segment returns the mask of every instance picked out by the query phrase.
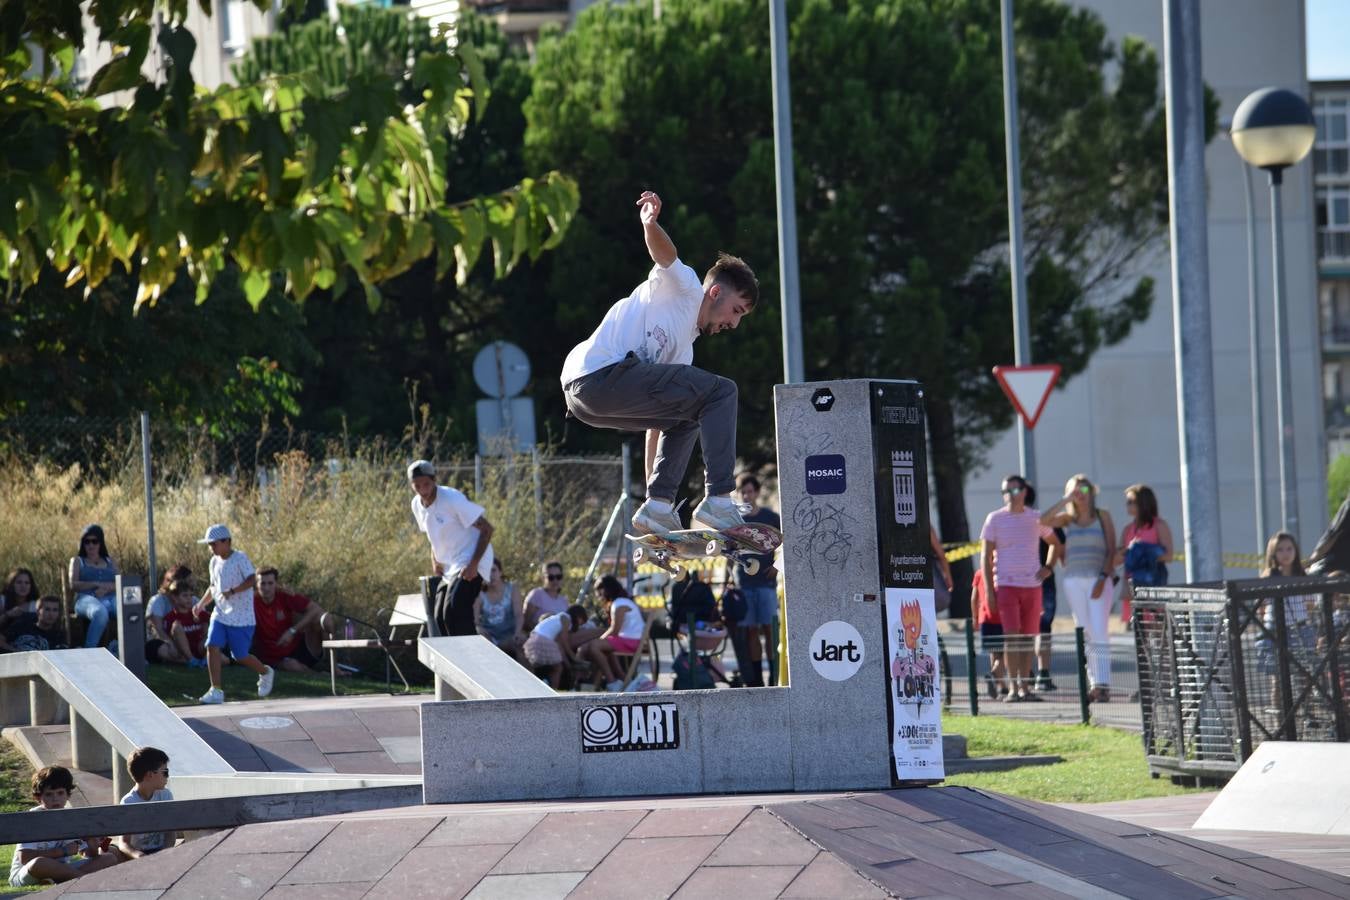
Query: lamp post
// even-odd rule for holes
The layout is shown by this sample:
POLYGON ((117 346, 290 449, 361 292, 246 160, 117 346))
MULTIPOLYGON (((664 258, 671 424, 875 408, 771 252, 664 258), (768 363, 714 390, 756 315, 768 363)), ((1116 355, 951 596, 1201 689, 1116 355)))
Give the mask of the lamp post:
POLYGON ((1315 140, 1315 123, 1311 109, 1303 97, 1291 91, 1277 88, 1265 88, 1248 95, 1235 111, 1230 135, 1239 154, 1248 164, 1268 171, 1271 191, 1272 266, 1275 319, 1277 414, 1279 437, 1279 472, 1283 529, 1298 538, 1299 526, 1295 449, 1292 415, 1292 387, 1290 383, 1287 315, 1284 289, 1283 228, 1281 208, 1281 189, 1284 169, 1296 164, 1308 154, 1315 140))

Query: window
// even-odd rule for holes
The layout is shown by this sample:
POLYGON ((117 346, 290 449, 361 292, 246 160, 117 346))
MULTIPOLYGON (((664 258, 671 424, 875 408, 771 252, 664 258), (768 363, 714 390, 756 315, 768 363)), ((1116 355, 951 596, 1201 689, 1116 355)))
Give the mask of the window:
POLYGON ((1319 98, 1313 107, 1317 134, 1314 149, 1314 174, 1320 177, 1343 178, 1350 174, 1350 99, 1345 96, 1332 96, 1319 98))
POLYGON ((221 35, 221 44, 228 54, 234 56, 241 55, 246 48, 247 42, 246 8, 245 0, 221 0, 219 8, 221 35))
POLYGON ((1319 259, 1350 259, 1350 186, 1329 186, 1316 190, 1316 220, 1319 237, 1319 259))

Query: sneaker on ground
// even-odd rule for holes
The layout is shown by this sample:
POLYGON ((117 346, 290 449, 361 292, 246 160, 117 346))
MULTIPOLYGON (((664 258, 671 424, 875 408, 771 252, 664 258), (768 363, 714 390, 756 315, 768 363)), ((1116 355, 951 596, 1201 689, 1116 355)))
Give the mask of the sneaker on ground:
POLYGON ((642 504, 631 519, 631 523, 637 534, 667 533, 682 530, 684 526, 676 515, 670 504, 658 501, 654 502, 649 499, 642 504))
POLYGON ((1047 674, 1039 677, 1035 684, 1035 690, 1042 692, 1053 692, 1058 690, 1057 686, 1047 674))
POLYGON ((272 691, 275 673, 274 668, 268 667, 265 673, 258 677, 257 691, 259 698, 266 698, 272 691))
POLYGON ((744 524, 743 511, 746 507, 729 497, 711 495, 706 497, 692 513, 693 522, 696 526, 719 531, 744 524))
POLYGON ((211 688, 198 699, 200 703, 206 705, 223 704, 226 700, 222 689, 216 688, 211 688))
POLYGON ((605 686, 606 691, 611 692, 619 692, 623 690, 625 684, 620 680, 616 679, 607 683, 605 686))

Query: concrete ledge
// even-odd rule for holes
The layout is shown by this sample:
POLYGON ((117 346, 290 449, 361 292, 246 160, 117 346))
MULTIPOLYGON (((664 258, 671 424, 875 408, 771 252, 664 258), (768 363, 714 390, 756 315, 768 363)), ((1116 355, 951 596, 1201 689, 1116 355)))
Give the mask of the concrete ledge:
POLYGON ((470 700, 511 699, 556 696, 552 690, 529 671, 480 635, 422 638, 418 642, 418 659, 435 674, 437 700, 470 700))
POLYGON ((1041 766, 1064 762, 1063 757, 1056 755, 1034 755, 1026 756, 981 757, 946 760, 944 766, 947 774, 1008 771, 1027 766, 1041 766))

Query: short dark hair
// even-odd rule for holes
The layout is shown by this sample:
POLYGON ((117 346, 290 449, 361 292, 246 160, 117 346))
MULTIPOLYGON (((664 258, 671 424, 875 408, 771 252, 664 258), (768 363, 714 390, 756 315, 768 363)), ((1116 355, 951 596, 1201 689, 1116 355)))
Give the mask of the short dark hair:
POLYGON ((745 261, 738 257, 720 251, 717 260, 705 275, 704 284, 717 283, 742 295, 751 309, 757 304, 759 296, 759 283, 753 271, 745 261))
POLYGON ((266 575, 270 575, 275 578, 279 578, 279 573, 277 568, 273 566, 265 566, 265 567, 258 569, 256 573, 259 579, 266 575))
POLYGON ((165 571, 161 583, 161 591, 167 591, 171 583, 177 581, 184 581, 192 579, 192 572, 190 568, 183 564, 176 564, 165 571))
POLYGON ((38 608, 45 603, 54 603, 60 606, 63 600, 58 596, 49 594, 41 597, 37 601, 38 608))
POLYGON ((72 774, 68 768, 61 766, 48 766, 37 770, 33 775, 31 781, 32 796, 38 798, 47 790, 64 789, 70 792, 74 790, 74 782, 72 774))
POLYGON ((572 604, 566 611, 572 623, 573 629, 575 631, 587 622, 590 616, 585 607, 579 604, 572 604))
POLYGON ((546 575, 550 569, 555 567, 561 571, 565 571, 562 562, 557 560, 552 560, 543 564, 542 570, 546 575))
POLYGON ((139 748, 132 753, 127 761, 127 768, 133 780, 139 784, 146 776, 169 762, 169 757, 163 750, 148 746, 139 748))
POLYGON ((740 474, 737 480, 737 489, 741 488, 747 485, 752 485, 756 490, 760 490, 762 486, 758 478, 750 472, 740 474))

